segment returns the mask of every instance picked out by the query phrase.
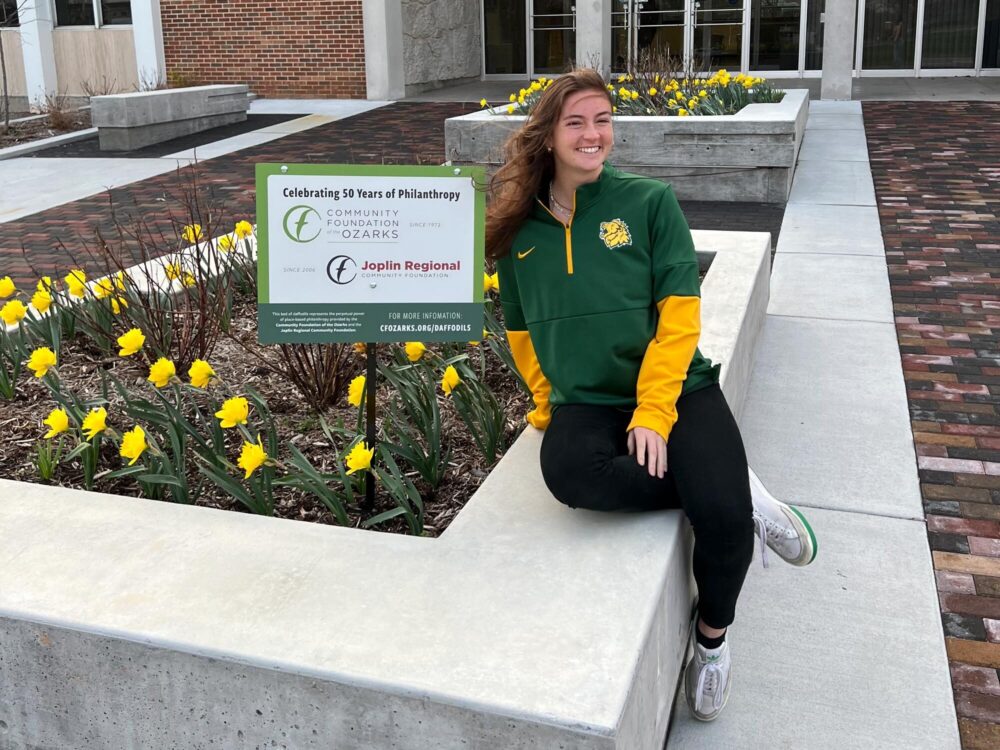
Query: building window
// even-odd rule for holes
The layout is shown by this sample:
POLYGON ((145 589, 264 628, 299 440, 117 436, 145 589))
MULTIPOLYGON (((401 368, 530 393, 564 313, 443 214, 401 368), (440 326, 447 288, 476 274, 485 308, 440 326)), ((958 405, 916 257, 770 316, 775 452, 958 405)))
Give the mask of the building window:
POLYGON ((17 9, 18 0, 0 0, 0 28, 7 27, 15 27, 19 26, 18 14, 17 9))
POLYGON ((131 6, 131 0, 100 0, 101 17, 102 25, 128 25, 132 24, 131 6))
POLYGON ((130 0, 55 0, 56 26, 95 26, 132 24, 130 0))

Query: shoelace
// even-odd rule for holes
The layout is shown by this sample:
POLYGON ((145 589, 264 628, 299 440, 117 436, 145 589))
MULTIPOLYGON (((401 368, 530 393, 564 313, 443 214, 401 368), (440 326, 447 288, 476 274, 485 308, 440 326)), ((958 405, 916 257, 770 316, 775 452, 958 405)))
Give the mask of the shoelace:
POLYGON ((713 662, 709 662, 704 665, 700 671, 696 690, 695 711, 700 712, 703 698, 706 691, 712 692, 713 696, 713 709, 717 710, 721 708, 723 696, 720 689, 723 675, 723 671, 719 664, 713 662))
POLYGON ((756 522, 760 544, 763 567, 768 569, 767 542, 767 538, 778 539, 784 538, 789 539, 795 536, 794 530, 779 525, 759 512, 754 509, 753 517, 756 522))

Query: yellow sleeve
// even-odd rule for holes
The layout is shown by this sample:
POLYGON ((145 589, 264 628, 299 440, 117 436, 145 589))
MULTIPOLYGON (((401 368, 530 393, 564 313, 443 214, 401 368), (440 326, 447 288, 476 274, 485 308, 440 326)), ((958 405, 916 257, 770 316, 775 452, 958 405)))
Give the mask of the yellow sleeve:
POLYGON ((643 427, 653 430, 668 441, 670 432, 677 419, 676 403, 681 393, 688 369, 696 351, 700 335, 700 298, 693 296, 668 296, 657 304, 659 316, 655 337, 648 345, 641 366, 637 384, 637 407, 628 428, 643 427))
POLYGON ((520 374, 527 384, 531 392, 535 406, 526 416, 527 422, 538 429, 543 430, 548 426, 551 418, 549 399, 551 385, 543 373, 535 353, 528 331, 524 330, 508 330, 507 335, 514 361, 520 374))

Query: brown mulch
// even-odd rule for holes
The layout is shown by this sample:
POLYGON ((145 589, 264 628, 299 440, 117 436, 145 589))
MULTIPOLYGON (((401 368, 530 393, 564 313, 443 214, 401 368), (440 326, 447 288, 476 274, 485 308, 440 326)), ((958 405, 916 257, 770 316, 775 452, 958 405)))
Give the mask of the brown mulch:
POLYGON ((56 113, 48 117, 21 122, 11 123, 8 130, 4 133, 2 122, 0 122, 0 148, 4 148, 23 144, 67 133, 86 129, 91 127, 90 110, 81 110, 77 111, 56 113))
MULTIPOLYGON (((241 388, 249 386, 262 394, 274 418, 280 444, 294 443, 320 472, 333 472, 333 452, 343 453, 343 445, 331 446, 316 417, 286 380, 251 353, 273 358, 276 347, 262 347, 256 343, 256 305, 246 300, 235 309, 232 335, 221 339, 209 359, 223 384, 209 387, 217 400, 242 393, 241 388)), ((424 499, 424 536, 439 536, 491 471, 447 397, 441 397, 443 441, 450 453, 445 478, 434 491, 413 472, 407 472, 424 499)), ((40 483, 35 463, 36 445, 47 428, 41 422, 56 405, 46 386, 25 369, 18 380, 15 398, 0 407, 0 461, 5 479, 40 483)), ((122 358, 103 351, 89 337, 79 334, 63 342, 58 369, 61 385, 84 398, 100 398, 100 370, 104 370, 129 387, 130 392, 151 397, 152 385, 146 381, 149 362, 122 358)), ((483 345, 465 347, 478 373, 481 347, 486 360, 486 381, 508 415, 504 448, 509 447, 524 426, 523 416, 532 404, 497 357, 483 345)), ((319 501, 292 488, 275 488, 275 516, 336 525, 335 516, 319 501)), ((196 505, 248 512, 238 501, 206 480, 196 505)), ((83 471, 78 459, 60 464, 51 484, 83 489, 83 471)), ((336 406, 326 409, 321 416, 331 425, 340 421, 346 426, 356 425, 358 410, 346 403, 346 393, 336 406)), ((130 478, 103 480, 98 476, 94 490, 133 497, 140 494, 139 486, 130 478)), ((376 484, 376 509, 362 518, 358 504, 347 507, 352 526, 357 527, 365 519, 397 505, 376 484)), ((108 425, 120 433, 134 426, 122 417, 122 403, 117 395, 110 396, 108 425)), ((98 471, 114 470, 125 465, 114 444, 108 439, 104 443, 98 471)), ((235 464, 242 440, 237 430, 228 430, 227 458, 235 464)), ((410 533, 406 521, 399 517, 374 528, 388 532, 410 533)), ((191 459, 188 480, 192 488, 203 480, 191 459)), ((350 378, 364 371, 364 357, 357 356, 350 378)), ((382 385, 377 392, 379 403, 385 403, 391 393, 382 385)), ((379 345, 380 357, 390 357, 390 348, 402 345, 379 345)), ((251 431, 255 412, 251 406, 251 431)), ((66 453, 73 446, 66 440, 66 453)), ((439 346, 428 344, 430 352, 439 346)), ((364 491, 356 496, 359 503, 364 491)))

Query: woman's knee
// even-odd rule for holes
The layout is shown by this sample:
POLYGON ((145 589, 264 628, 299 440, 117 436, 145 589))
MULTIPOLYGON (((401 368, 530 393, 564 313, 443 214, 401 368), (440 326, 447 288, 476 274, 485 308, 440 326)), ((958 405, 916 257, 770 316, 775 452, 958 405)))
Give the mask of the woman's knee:
POLYGON ((557 500, 571 508, 594 509, 600 508, 602 495, 599 487, 603 484, 593 466, 582 461, 566 462, 547 462, 543 461, 541 465, 543 479, 548 489, 557 500))

